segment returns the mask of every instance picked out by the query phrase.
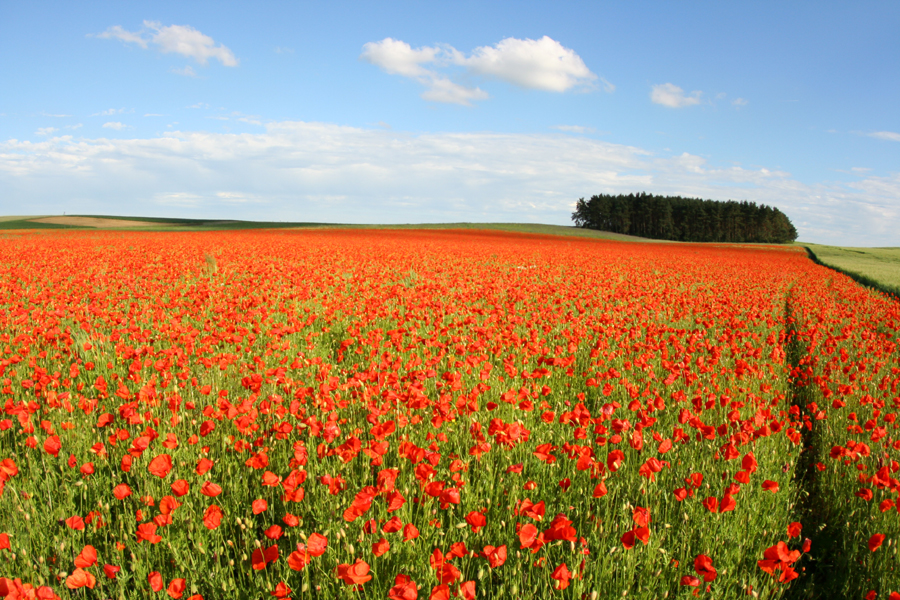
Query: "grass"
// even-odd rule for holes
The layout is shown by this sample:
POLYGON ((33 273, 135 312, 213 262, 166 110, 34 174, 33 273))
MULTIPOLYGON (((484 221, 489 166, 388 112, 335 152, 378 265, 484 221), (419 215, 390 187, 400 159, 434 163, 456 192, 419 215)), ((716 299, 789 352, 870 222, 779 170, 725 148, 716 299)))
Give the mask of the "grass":
MULTIPOLYGON (((448 223, 388 224, 359 224, 271 221, 222 220, 103 215, 67 215, 74 217, 113 219, 124 221, 139 221, 152 223, 152 225, 126 228, 131 231, 203 231, 267 229, 320 228, 362 229, 395 229, 399 230, 422 229, 429 230, 452 229, 475 230, 492 230, 530 234, 585 237, 590 238, 624 241, 649 242, 660 242, 640 237, 568 226, 528 223, 472 223, 468 222, 448 223)), ((39 217, 14 216, 0 217, 0 229, 96 229, 74 225, 62 225, 35 222, 30 220, 39 217)), ((118 229, 113 226, 107 229, 118 229)))
POLYGON ((813 261, 836 270, 849 276, 863 285, 892 295, 900 299, 900 248, 860 248, 838 247, 824 245, 803 243, 813 261))
POLYGON ((23 217, 5 218, 0 218, 0 230, 42 229, 83 229, 82 227, 67 225, 56 224, 28 221, 29 217, 23 217))

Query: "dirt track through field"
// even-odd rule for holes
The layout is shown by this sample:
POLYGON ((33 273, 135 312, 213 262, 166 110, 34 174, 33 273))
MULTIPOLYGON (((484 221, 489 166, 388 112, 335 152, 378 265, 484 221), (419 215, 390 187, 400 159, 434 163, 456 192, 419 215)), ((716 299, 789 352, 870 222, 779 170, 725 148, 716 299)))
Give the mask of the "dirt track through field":
POLYGON ((137 221, 117 219, 86 217, 66 216, 38 218, 29 220, 32 222, 65 225, 70 225, 99 228, 123 228, 128 227, 157 226, 160 224, 146 221, 137 221))

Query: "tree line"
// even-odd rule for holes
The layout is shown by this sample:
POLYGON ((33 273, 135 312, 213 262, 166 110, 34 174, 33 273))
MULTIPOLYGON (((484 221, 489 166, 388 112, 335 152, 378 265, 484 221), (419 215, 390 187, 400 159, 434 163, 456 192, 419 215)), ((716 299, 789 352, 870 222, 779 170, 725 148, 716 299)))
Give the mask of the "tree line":
POLYGON ((776 208, 745 201, 718 201, 676 196, 658 196, 643 192, 639 194, 619 195, 600 194, 592 196, 589 200, 579 199, 572 217, 575 226, 655 239, 696 242, 765 243, 787 243, 797 239, 797 231, 787 216, 776 208))

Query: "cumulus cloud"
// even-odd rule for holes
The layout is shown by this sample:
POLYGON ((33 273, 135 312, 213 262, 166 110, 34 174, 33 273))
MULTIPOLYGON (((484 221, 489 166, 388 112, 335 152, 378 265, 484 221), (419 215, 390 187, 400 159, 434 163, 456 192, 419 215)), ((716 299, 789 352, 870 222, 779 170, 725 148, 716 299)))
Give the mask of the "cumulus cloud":
POLYGON ((867 134, 871 137, 891 141, 895 141, 900 142, 900 133, 885 131, 880 131, 878 132, 874 132, 867 134))
POLYGON ((36 135, 43 136, 47 136, 51 135, 57 131, 58 131, 58 128, 50 127, 45 127, 43 128, 39 128, 35 133, 36 135))
POLYGON ((142 29, 134 32, 128 31, 118 25, 110 27, 104 32, 95 36, 104 39, 117 39, 123 42, 136 44, 142 48, 147 49, 152 43, 161 53, 176 53, 194 60, 201 65, 207 65, 209 59, 215 59, 225 66, 234 67, 238 65, 238 61, 230 49, 221 44, 217 45, 213 39, 190 26, 184 25, 176 25, 164 26, 159 22, 144 20, 142 29))
POLYGON ((545 134, 442 133, 417 134, 375 127, 359 128, 308 122, 269 122, 261 133, 171 132, 159 137, 127 139, 55 137, 51 139, 0 142, 0 215, 26 203, 42 215, 76 210, 90 214, 117 214, 125 206, 139 207, 144 215, 333 222, 390 222, 523 221, 568 224, 576 199, 598 193, 646 192, 718 199, 748 200, 777 206, 792 218, 803 240, 844 245, 897 245, 896 231, 900 229, 900 173, 882 177, 861 173, 854 182, 801 183, 782 170, 714 165, 702 157, 685 153, 655 154, 637 147, 602 142, 588 137, 545 134))
POLYGON ((577 86, 588 85, 598 78, 588 69, 581 58, 572 50, 545 35, 540 40, 507 38, 493 46, 484 46, 476 48, 469 57, 454 55, 454 61, 466 67, 473 73, 498 79, 526 88, 546 91, 563 92, 577 86))
MULTIPOLYGON (((576 88, 590 88, 598 79, 575 52, 545 35, 540 40, 507 38, 495 45, 475 48, 468 56, 447 44, 412 48, 408 43, 390 38, 365 44, 360 58, 380 68, 387 73, 414 79, 426 87, 421 97, 432 101, 470 105, 472 100, 483 100, 490 96, 478 87, 467 87, 451 79, 445 72, 451 68, 462 69, 465 80, 475 77, 502 81, 524 88, 544 91, 563 92, 576 88)), ((606 90, 611 92, 615 87, 601 79, 606 90)))
POLYGON ((672 108, 681 108, 698 104, 701 102, 702 91, 694 91, 686 97, 683 89, 678 86, 671 83, 652 85, 652 90, 650 96, 652 102, 672 108))

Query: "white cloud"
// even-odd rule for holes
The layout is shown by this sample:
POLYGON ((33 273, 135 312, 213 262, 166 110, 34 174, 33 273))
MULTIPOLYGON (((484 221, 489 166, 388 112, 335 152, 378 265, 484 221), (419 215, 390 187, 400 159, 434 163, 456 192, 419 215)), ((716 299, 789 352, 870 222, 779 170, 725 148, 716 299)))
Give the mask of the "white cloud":
POLYGON ((748 105, 749 103, 750 102, 743 98, 736 98, 736 99, 732 101, 732 105, 736 107, 736 108, 740 108, 748 105))
POLYGON ((195 104, 187 107, 187 108, 196 109, 209 109, 211 105, 201 102, 199 102, 195 104))
POLYGON ((223 201, 223 202, 231 204, 238 204, 255 203, 253 204, 263 203, 257 195, 240 192, 217 192, 215 196, 223 201))
POLYGON ((777 206, 792 218, 803 240, 846 245, 897 246, 900 227, 900 173, 882 177, 860 174, 854 183, 826 182, 811 184, 798 182, 788 173, 772 169, 714 165, 701 157, 684 153, 657 155, 638 148, 599 141, 588 137, 547 134, 444 133, 420 135, 379 128, 354 128, 322 123, 269 122, 262 133, 170 132, 161 137, 127 139, 58 137, 36 141, 0 141, 0 215, 26 203, 38 214, 56 214, 75 206, 86 214, 117 214, 126 206, 140 206, 144 214, 330 222, 378 222, 526 221, 568 224, 576 199, 598 193, 648 192, 718 199, 743 199, 777 206))
POLYGON ((572 125, 557 125, 550 128, 555 129, 569 133, 576 133, 581 134, 588 133, 592 133, 596 131, 595 129, 591 127, 572 125))
MULTIPOLYGON (((557 92, 564 92, 576 87, 588 88, 599 78, 587 68, 578 54, 545 35, 539 40, 507 38, 493 46, 478 47, 468 56, 448 45, 427 46, 415 49, 405 42, 390 38, 365 44, 359 58, 379 67, 387 73, 406 77, 416 80, 427 88, 422 97, 427 100, 468 105, 474 100, 483 100, 490 96, 478 87, 467 87, 452 80, 443 70, 454 67, 462 67, 466 78, 479 77, 503 81, 525 88, 557 92)), ((600 78, 606 91, 612 92, 615 86, 600 78)))
MULTIPOLYGON (((115 25, 108 28, 106 31, 95 36, 102 39, 118 39, 127 43, 134 43, 145 49, 148 47, 148 40, 144 39, 142 31, 134 32, 129 32, 119 25, 115 25)), ((88 37, 92 37, 91 33, 88 37)))
POLYGON ((295 53, 293 48, 277 46, 274 48, 274 52, 278 54, 291 54, 295 53))
POLYGON ((159 22, 144 20, 142 30, 130 32, 117 25, 111 27, 95 37, 109 39, 118 39, 127 43, 134 43, 145 49, 152 43, 163 53, 176 53, 194 60, 201 65, 206 65, 210 59, 215 59, 225 66, 234 67, 239 63, 230 49, 223 45, 216 45, 213 39, 190 26, 184 25, 176 25, 164 26, 159 22))
POLYGON ((67 118, 72 116, 73 115, 65 114, 52 114, 44 112, 40 112, 41 116, 47 117, 58 118, 67 118))
POLYGON ((47 136, 51 135, 57 131, 58 131, 58 128, 50 127, 43 128, 39 128, 34 134, 42 136, 47 136))
POLYGON ((173 68, 172 67, 171 72, 179 75, 191 77, 196 77, 197 75, 196 73, 190 65, 188 65, 181 69, 173 68))
POLYGON ((680 108, 698 104, 701 102, 700 96, 703 94, 699 91, 693 91, 690 96, 685 96, 683 89, 671 83, 653 85, 650 97, 654 103, 673 108, 680 108))
POLYGON ((871 137, 891 141, 895 141, 900 142, 900 133, 885 131, 881 131, 879 132, 874 132, 867 134, 871 137))
POLYGON ((163 114, 151 113, 147 113, 142 116, 147 117, 158 117, 167 116, 163 114))
POLYGON ((426 100, 447 103, 454 103, 469 106, 472 100, 482 100, 486 99, 490 96, 479 88, 470 88, 457 84, 446 78, 440 77, 433 77, 429 84, 429 88, 420 96, 426 100))
POLYGON ((126 125, 120 122, 107 122, 102 125, 103 128, 107 128, 112 129, 119 131, 127 127, 126 125))
POLYGON ((124 113, 126 109, 122 108, 118 109, 107 109, 97 113, 92 114, 91 116, 109 116, 124 113))
POLYGON ((473 73, 498 79, 526 88, 546 91, 563 92, 577 86, 583 86, 591 83, 598 78, 586 66, 583 61, 573 50, 566 48, 548 36, 544 36, 540 40, 507 38, 493 46, 484 46, 476 48, 468 58, 458 54, 454 55, 454 62, 466 67, 473 73))
POLYGON ((379 42, 370 42, 365 44, 360 58, 382 68, 385 72, 414 78, 431 76, 433 72, 421 65, 435 62, 442 50, 436 47, 427 47, 415 49, 403 41, 386 38, 379 42))

